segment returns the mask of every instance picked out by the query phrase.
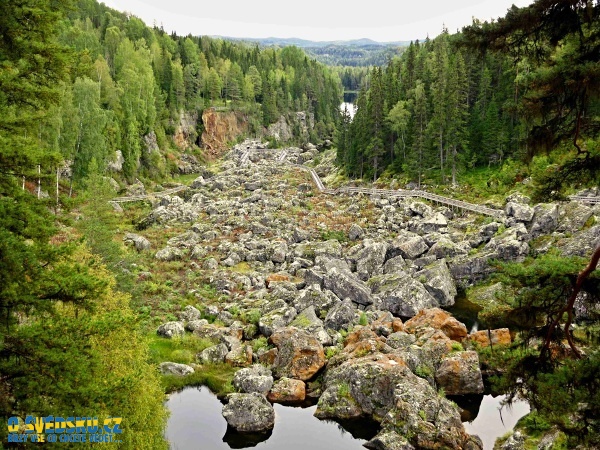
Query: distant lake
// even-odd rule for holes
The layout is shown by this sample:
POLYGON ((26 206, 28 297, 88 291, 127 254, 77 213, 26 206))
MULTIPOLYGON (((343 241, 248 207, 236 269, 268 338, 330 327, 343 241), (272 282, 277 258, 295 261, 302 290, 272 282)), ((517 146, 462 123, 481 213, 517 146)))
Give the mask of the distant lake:
POLYGON ((342 102, 340 106, 340 110, 343 112, 346 107, 350 115, 351 119, 353 119, 355 112, 355 105, 352 103, 346 102, 342 102))

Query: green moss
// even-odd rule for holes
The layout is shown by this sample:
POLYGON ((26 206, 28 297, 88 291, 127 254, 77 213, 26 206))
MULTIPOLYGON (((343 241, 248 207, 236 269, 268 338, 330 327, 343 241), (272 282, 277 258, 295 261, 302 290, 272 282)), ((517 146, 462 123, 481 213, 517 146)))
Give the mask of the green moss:
POLYGON ((339 399, 344 398, 350 398, 350 387, 348 383, 343 382, 338 385, 337 394, 339 399))

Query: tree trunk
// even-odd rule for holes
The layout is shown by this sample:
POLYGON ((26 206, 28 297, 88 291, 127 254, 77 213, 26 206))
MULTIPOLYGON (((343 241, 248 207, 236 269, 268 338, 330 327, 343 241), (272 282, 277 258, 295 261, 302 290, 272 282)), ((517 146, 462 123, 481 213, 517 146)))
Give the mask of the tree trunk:
POLYGON ((568 313, 568 318, 564 326, 564 332, 568 342, 576 358, 581 358, 581 353, 574 343, 572 334, 570 330, 573 320, 573 312, 574 304, 585 280, 596 268, 600 259, 600 246, 598 246, 592 255, 588 265, 578 276, 574 287, 570 297, 566 305, 560 310, 551 324, 548 330, 542 351, 542 355, 546 356, 549 355, 551 338, 554 331, 559 324, 564 313, 568 313))

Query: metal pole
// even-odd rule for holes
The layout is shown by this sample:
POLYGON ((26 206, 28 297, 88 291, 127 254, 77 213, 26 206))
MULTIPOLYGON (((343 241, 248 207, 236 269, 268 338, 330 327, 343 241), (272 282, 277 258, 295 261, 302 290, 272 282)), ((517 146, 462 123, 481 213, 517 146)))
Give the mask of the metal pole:
POLYGON ((41 166, 42 165, 38 164, 38 185, 37 198, 40 199, 41 193, 41 166))

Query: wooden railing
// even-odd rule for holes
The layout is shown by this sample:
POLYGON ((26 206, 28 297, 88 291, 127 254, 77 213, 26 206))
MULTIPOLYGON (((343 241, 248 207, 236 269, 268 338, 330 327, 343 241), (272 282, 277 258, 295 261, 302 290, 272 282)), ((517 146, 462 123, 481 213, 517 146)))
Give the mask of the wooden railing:
MULTIPOLYGON (((500 219, 505 215, 503 211, 490 208, 480 205, 449 198, 434 194, 421 190, 392 190, 362 187, 342 187, 335 189, 326 188, 324 184, 315 170, 306 166, 297 164, 289 163, 290 165, 309 172, 314 183, 319 191, 331 195, 350 194, 348 195, 356 194, 377 195, 390 198, 409 198, 413 197, 426 199, 447 206, 494 217, 500 219)), ((117 203, 137 201, 155 198, 176 193, 188 188, 185 186, 177 186, 179 187, 169 189, 156 193, 125 197, 119 197, 110 201, 117 203)), ((249 157, 251 149, 245 149, 239 157, 239 162, 240 166, 246 165, 250 163, 249 157)), ((596 197, 572 197, 573 200, 584 201, 591 203, 600 203, 600 198, 596 197)), ((275 160, 283 163, 287 162, 287 150, 282 150, 275 160)))

